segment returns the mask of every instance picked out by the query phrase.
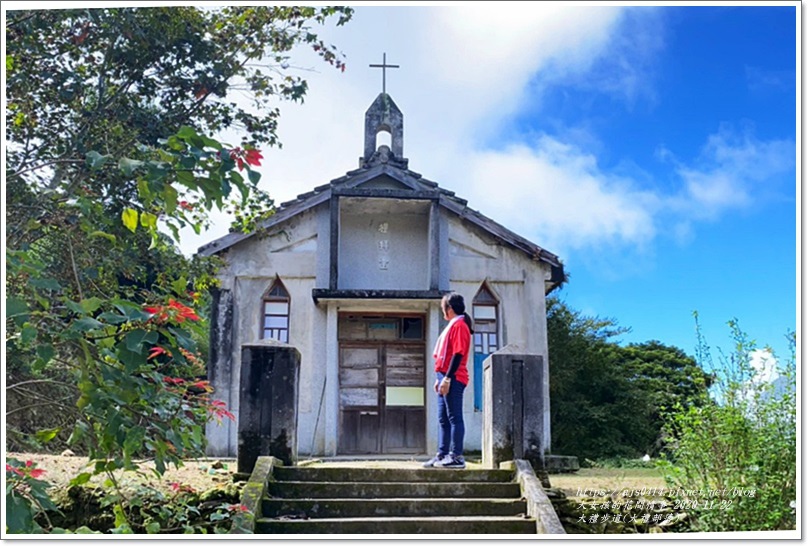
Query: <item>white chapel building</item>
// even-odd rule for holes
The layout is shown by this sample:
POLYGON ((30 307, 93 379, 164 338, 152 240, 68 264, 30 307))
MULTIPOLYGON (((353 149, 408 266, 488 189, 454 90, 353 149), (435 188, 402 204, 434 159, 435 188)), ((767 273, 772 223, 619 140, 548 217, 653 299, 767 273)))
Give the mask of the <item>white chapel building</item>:
MULTIPOLYGON (((536 395, 544 398, 549 409, 548 351, 545 296, 564 281, 563 265, 558 257, 467 206, 467 201, 409 169, 403 154, 403 115, 388 94, 381 93, 366 112, 364 150, 359 167, 284 204, 254 234, 231 233, 198 249, 201 255, 218 255, 226 262, 218 274, 222 286, 214 293, 208 375, 216 394, 238 418, 241 346, 272 338, 298 348, 301 356, 298 401, 298 447, 300 455, 323 456, 350 455, 433 454, 437 448, 437 408, 431 352, 444 323, 440 307, 441 297, 452 290, 462 295, 475 324, 469 368, 470 380, 464 399, 467 452, 482 449, 482 365, 486 357, 506 345, 517 345, 522 352, 543 355, 544 381, 536 395), (377 134, 383 130, 391 134, 390 146, 377 146, 377 134)), ((209 456, 236 456, 238 424, 227 421, 208 424, 209 456)), ((549 410, 544 414, 545 452, 549 450, 549 410)))

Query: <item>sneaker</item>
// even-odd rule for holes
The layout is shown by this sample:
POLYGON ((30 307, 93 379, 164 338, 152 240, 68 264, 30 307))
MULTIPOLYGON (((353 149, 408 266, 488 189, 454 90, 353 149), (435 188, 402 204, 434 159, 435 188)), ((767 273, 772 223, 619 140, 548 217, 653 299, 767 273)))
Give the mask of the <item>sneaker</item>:
POLYGON ((456 456, 450 455, 433 465, 436 467, 442 468, 457 469, 462 469, 466 468, 466 463, 462 456, 456 456))
POLYGON ((428 461, 422 464, 424 468, 430 468, 438 466, 438 462, 439 463, 449 456, 445 455, 442 455, 438 453, 432 458, 428 461))

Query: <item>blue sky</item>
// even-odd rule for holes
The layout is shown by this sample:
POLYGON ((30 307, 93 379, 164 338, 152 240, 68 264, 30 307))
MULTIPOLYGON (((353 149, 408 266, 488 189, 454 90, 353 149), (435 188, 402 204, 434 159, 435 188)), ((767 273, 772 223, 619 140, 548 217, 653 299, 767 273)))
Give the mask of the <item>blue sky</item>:
MULTIPOLYGON (((468 199, 470 206, 562 257, 571 280, 559 295, 572 307, 592 316, 610 317, 632 331, 619 339, 624 343, 657 339, 693 354, 696 342, 693 314, 697 310, 708 345, 730 348, 728 320, 736 317, 749 336, 785 354, 784 334, 797 328, 797 28, 800 6, 675 6, 497 2, 440 6, 358 7, 353 21, 340 29, 325 28, 324 35, 345 52, 348 68, 343 74, 320 65, 308 51, 296 52, 289 70, 307 76, 311 89, 304 105, 284 105, 279 133, 285 147, 268 152, 261 183, 280 203, 356 168, 362 150, 364 113, 381 89, 381 75, 367 64, 380 63, 383 55, 402 68, 388 71, 386 88, 404 114, 404 151, 411 169, 468 199)), ((186 251, 227 233, 223 216, 208 234, 186 237, 186 251)))

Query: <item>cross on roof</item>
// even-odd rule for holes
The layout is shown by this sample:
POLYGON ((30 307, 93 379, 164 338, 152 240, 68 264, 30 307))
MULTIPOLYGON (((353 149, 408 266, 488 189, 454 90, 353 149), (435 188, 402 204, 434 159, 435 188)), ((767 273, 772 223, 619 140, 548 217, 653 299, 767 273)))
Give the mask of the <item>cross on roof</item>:
POLYGON ((383 64, 371 64, 368 66, 378 68, 382 68, 383 76, 383 93, 386 94, 386 68, 399 68, 399 65, 390 65, 386 64, 386 53, 383 54, 383 64))

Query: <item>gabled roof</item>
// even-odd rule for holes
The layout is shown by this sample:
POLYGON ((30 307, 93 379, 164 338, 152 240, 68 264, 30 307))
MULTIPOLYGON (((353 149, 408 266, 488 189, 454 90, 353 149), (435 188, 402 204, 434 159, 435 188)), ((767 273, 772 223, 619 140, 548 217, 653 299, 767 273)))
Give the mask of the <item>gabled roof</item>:
MULTIPOLYGON (((274 214, 260 225, 258 229, 268 229, 329 200, 334 195, 351 195, 355 189, 358 195, 361 186, 369 182, 386 176, 402 185, 402 189, 381 189, 365 190, 361 193, 375 197, 436 199, 441 206, 456 214, 462 219, 475 225, 507 244, 527 254, 531 259, 548 263, 552 268, 551 282, 555 287, 562 283, 564 278, 563 265, 557 256, 515 233, 479 212, 468 207, 466 200, 456 196, 454 192, 442 188, 436 183, 405 167, 406 163, 396 161, 393 157, 391 162, 375 162, 365 163, 361 168, 348 172, 343 176, 335 179, 308 192, 298 195, 296 199, 281 203, 274 214)), ((244 240, 255 236, 256 232, 250 233, 231 233, 199 248, 198 253, 205 256, 217 254, 244 240)), ((379 151, 385 153, 384 146, 379 151)))

